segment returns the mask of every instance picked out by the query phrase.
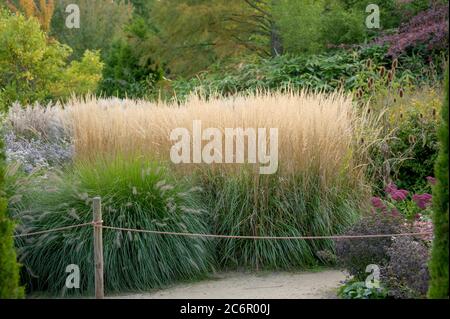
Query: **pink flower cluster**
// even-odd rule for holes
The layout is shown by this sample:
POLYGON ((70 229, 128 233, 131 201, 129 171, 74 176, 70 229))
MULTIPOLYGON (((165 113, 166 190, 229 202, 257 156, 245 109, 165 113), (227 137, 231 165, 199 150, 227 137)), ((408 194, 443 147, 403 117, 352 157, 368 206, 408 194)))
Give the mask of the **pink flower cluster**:
POLYGON ((423 210, 430 206, 432 201, 432 195, 427 193, 423 194, 417 194, 413 195, 412 200, 416 203, 419 208, 423 210))
MULTIPOLYGON (((374 208, 384 213, 388 212, 388 208, 390 207, 390 211, 393 216, 398 216, 403 209, 410 210, 409 202, 405 204, 400 202, 406 201, 410 192, 404 189, 399 189, 394 183, 390 183, 385 190, 387 195, 393 202, 390 203, 386 201, 379 197, 371 197, 371 203, 374 208), (398 204, 394 203, 397 202, 398 204)), ((416 204, 419 209, 424 210, 431 206, 432 202, 432 195, 427 193, 421 194, 414 194, 411 199, 416 204)), ((429 176, 426 178, 430 185, 434 185, 436 182, 436 178, 429 176)), ((416 214, 416 220, 418 220, 418 216, 421 214, 416 214)), ((413 217, 414 215, 409 215, 412 212, 406 214, 413 217)))
POLYGON ((436 178, 435 178, 431 176, 427 176, 426 178, 427 180, 432 186, 436 184, 436 178))
MULTIPOLYGON (((381 198, 377 197, 372 197, 371 200, 372 206, 375 208, 379 209, 381 212, 386 213, 388 210, 388 208, 385 204, 381 198)), ((392 208, 390 212, 391 212, 392 216, 399 216, 399 212, 396 208, 392 208)))
POLYGON ((391 183, 386 187, 386 193, 390 195, 393 200, 398 201, 402 201, 406 199, 409 193, 407 190, 401 189, 399 190, 395 184, 391 183))
POLYGON ((372 197, 371 202, 373 207, 383 210, 386 208, 386 207, 382 199, 378 197, 372 197))

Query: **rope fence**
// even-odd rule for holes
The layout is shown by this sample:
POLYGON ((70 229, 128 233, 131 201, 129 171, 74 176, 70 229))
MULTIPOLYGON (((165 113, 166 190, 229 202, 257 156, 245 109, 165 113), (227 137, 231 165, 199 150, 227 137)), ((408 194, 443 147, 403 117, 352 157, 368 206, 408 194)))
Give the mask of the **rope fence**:
POLYGON ((13 236, 13 238, 28 237, 30 236, 41 235, 49 233, 62 231, 70 229, 78 228, 86 226, 94 225, 97 223, 91 222, 87 222, 89 223, 85 223, 74 225, 66 226, 52 229, 34 232, 27 232, 19 234, 13 236))
POLYGON ((96 298, 101 300, 104 296, 103 279, 103 254, 102 229, 140 233, 175 236, 212 238, 231 239, 275 240, 320 240, 361 239, 399 237, 410 236, 428 236, 433 234, 433 231, 403 233, 381 234, 351 235, 310 236, 256 236, 234 235, 207 234, 199 233, 176 232, 139 229, 118 227, 103 225, 101 206, 101 198, 96 196, 93 200, 93 221, 79 224, 66 226, 42 231, 23 233, 15 235, 12 238, 17 238, 41 235, 54 232, 58 232, 88 226, 93 226, 94 232, 94 253, 95 275, 95 284, 96 298))
POLYGON ((175 232, 159 231, 118 227, 103 225, 102 222, 93 222, 95 221, 86 223, 68 226, 35 232, 24 233, 12 236, 15 238, 26 237, 62 231, 87 226, 91 226, 118 231, 122 231, 163 235, 168 235, 190 237, 223 238, 221 239, 243 239, 266 240, 311 240, 330 239, 334 240, 345 239, 383 238, 390 237, 415 236, 426 236, 434 234, 430 231, 426 232, 398 233, 386 234, 349 235, 312 236, 255 236, 233 235, 208 234, 198 233, 175 232))
POLYGON ((221 238, 230 239, 243 239, 266 240, 307 240, 332 239, 336 240, 343 239, 352 239, 375 238, 391 237, 410 236, 423 236, 432 234, 432 232, 401 233, 393 234, 384 234, 362 235, 346 235, 338 236, 340 235, 330 236, 255 236, 233 235, 206 234, 198 233, 189 233, 171 232, 159 231, 145 230, 108 226, 100 226, 103 228, 112 230, 133 232, 154 234, 165 235, 169 235, 191 237, 221 238))

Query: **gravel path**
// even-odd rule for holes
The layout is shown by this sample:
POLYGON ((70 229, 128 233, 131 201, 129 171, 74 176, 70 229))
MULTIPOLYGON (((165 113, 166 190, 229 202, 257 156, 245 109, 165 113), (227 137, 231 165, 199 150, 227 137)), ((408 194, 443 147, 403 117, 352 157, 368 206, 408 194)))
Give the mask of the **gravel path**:
POLYGON ((326 270, 314 272, 278 272, 246 273, 237 272, 225 273, 220 273, 216 275, 211 279, 193 283, 182 284, 167 288, 146 293, 140 293, 116 296, 109 297, 112 298, 137 299, 199 299, 203 298, 210 299, 309 299, 321 299, 336 298, 336 289, 340 283, 347 276, 342 271, 336 270, 326 270))

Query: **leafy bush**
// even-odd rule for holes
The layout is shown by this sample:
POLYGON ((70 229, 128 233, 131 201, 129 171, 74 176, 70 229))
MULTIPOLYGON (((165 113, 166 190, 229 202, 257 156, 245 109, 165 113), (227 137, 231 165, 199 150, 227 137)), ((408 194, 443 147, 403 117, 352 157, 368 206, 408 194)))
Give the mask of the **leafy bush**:
POLYGON ((284 55, 269 59, 263 59, 226 67, 222 65, 217 65, 210 71, 190 80, 179 80, 168 83, 169 87, 165 89, 168 94, 174 93, 178 99, 183 99, 196 89, 207 95, 215 93, 230 95, 239 92, 253 92, 259 89, 275 90, 290 87, 294 89, 315 89, 327 91, 332 91, 341 85, 341 78, 348 79, 347 85, 351 87, 351 76, 357 72, 364 64, 350 53, 343 51, 335 55, 294 56, 284 55))
MULTIPOLYGON (((379 237, 381 238, 343 239, 336 240, 336 252, 339 264, 345 268, 357 281, 364 281, 367 275, 365 271, 367 266, 374 263, 380 267, 386 266, 389 261, 388 250, 392 243, 392 238, 388 237, 379 237)), ((401 233, 407 230, 403 218, 390 212, 380 213, 372 212, 353 225, 345 234, 350 236, 357 235, 388 234, 394 234, 401 233)))
MULTIPOLYGON (((35 17, 39 22, 42 28, 45 32, 49 31, 50 26, 54 11, 55 7, 55 0, 39 0, 39 4, 37 0, 4 0, 5 4, 4 5, 14 13, 18 13, 22 12, 27 18, 31 17, 35 17)), ((0 8, 1 6, 4 4, 0 4, 0 8)))
POLYGON ((346 10, 337 2, 327 6, 325 11, 321 15, 320 25, 321 35, 321 40, 325 47, 339 46, 351 44, 355 44, 363 42, 366 35, 366 28, 364 24, 364 12, 366 11, 352 9, 346 10))
POLYGON ((103 67, 98 57, 98 53, 87 52, 81 62, 73 62, 67 66, 67 58, 72 50, 68 47, 50 39, 40 28, 39 22, 34 18, 27 19, 20 14, 12 14, 2 10, 0 14, 0 98, 2 109, 8 108, 12 103, 17 101, 24 105, 38 101, 48 101, 54 99, 65 98, 73 94, 84 94, 90 91, 95 91, 103 67))
MULTIPOLYGON (((339 294, 345 298, 383 298, 389 296, 395 298, 424 298, 428 288, 429 277, 427 265, 429 253, 429 244, 428 239, 398 236, 393 237, 340 239, 336 241, 336 248, 338 261, 349 273, 354 278, 339 289, 339 294), (380 269, 380 290, 367 288, 364 281, 367 275, 366 266, 376 264, 380 269)), ((380 199, 376 198, 371 201, 377 210, 364 217, 347 231, 345 235, 392 234, 406 233, 417 231, 429 231, 429 228, 421 229, 422 225, 408 223, 395 207, 390 209, 380 199)), ((401 190, 391 191, 392 196, 401 196, 401 190)))
POLYGON ((154 91, 156 83, 162 79, 162 71, 150 58, 146 58, 138 51, 136 51, 134 44, 121 40, 117 40, 113 45, 106 58, 106 66, 103 75, 103 80, 99 89, 101 93, 107 96, 115 96, 123 98, 127 97, 134 98, 139 98, 146 97, 154 91))
POLYGON ((433 174, 433 164, 437 158, 438 148, 436 130, 437 121, 429 117, 427 118, 418 114, 414 114, 404 121, 398 122, 395 137, 390 144, 390 149, 393 154, 402 154, 409 159, 402 162, 396 167, 394 167, 393 176, 397 180, 400 187, 417 190, 425 186, 425 177, 433 174))
MULTIPOLYGON (((14 218, 20 222, 19 232, 29 232, 88 222, 92 220, 92 197, 102 196, 103 216, 105 225, 130 228, 195 233, 208 233, 204 211, 196 189, 192 188, 182 180, 174 180, 167 169, 152 163, 137 159, 127 161, 117 158, 112 160, 100 160, 91 164, 78 163, 72 168, 64 172, 48 173, 42 176, 32 176, 20 184, 24 186, 18 192, 23 197, 10 205, 14 218)), ((105 288, 107 292, 146 289, 154 288, 180 280, 192 280, 200 277, 212 269, 212 260, 211 247, 206 239, 194 237, 166 236, 119 231, 105 230, 103 234, 105 275, 105 288)), ((20 259, 25 265, 30 277, 29 283, 33 290, 45 290, 53 294, 93 293, 94 288, 92 227, 83 227, 60 232, 37 236, 18 241, 20 259), (80 266, 81 279, 79 292, 68 291, 64 288, 66 277, 65 269, 70 263, 80 266)))
POLYGON ((9 218, 7 214, 7 201, 4 197, 4 158, 3 141, 0 135, 0 299, 13 298, 20 298, 24 296, 24 291, 22 287, 19 287, 19 266, 17 263, 13 237, 14 229, 14 223, 9 218))
POLYGON ((288 53, 306 54, 317 53, 324 49, 324 44, 320 41, 321 34, 321 30, 319 26, 321 21, 321 15, 324 9, 324 5, 323 1, 298 0, 282 0, 277 2, 274 8, 274 19, 279 29, 282 38, 283 46, 288 53))
POLYGON ((413 86, 409 88, 398 87, 382 98, 372 97, 371 107, 374 111, 378 110, 384 113, 385 118, 382 124, 385 128, 387 137, 385 148, 377 149, 373 147, 370 159, 371 164, 369 174, 380 194, 386 186, 386 173, 383 169, 387 166, 389 170, 389 178, 396 181, 397 187, 415 192, 422 192, 428 189, 426 177, 434 175, 433 168, 438 151, 437 130, 440 121, 439 117, 440 91, 439 87, 420 87, 413 86))
MULTIPOLYGON (((385 47, 373 46, 354 50, 348 50, 340 49, 331 53, 318 54, 309 56, 301 56, 285 55, 267 59, 250 59, 227 65, 219 64, 211 67, 209 71, 189 80, 162 81, 160 84, 165 98, 174 95, 179 99, 183 99, 196 90, 206 95, 217 93, 231 95, 240 92, 246 93, 261 90, 273 90, 290 88, 295 90, 304 89, 319 90, 329 92, 339 89, 356 93, 360 88, 366 97, 365 101, 379 91, 386 95, 388 90, 386 83, 388 72, 392 64, 392 59, 387 56, 385 47), (368 87, 370 77, 379 84, 375 92, 368 87), (383 76, 379 75, 381 67, 386 71, 383 76), (369 59, 371 67, 367 66, 369 59)), ((393 82, 390 86, 396 89, 420 84, 424 81, 429 81, 429 77, 424 78, 415 76, 415 72, 423 72, 440 68, 440 66, 426 65, 422 60, 410 60, 404 59, 405 63, 399 63, 393 82)))
POLYGON ((428 289, 429 275, 427 264, 429 259, 429 249, 425 243, 420 239, 409 237, 397 237, 392 239, 392 243, 386 252, 388 261, 380 270, 381 280, 380 288, 368 288, 365 282, 354 279, 349 281, 339 288, 338 295, 345 299, 382 299, 390 297, 398 299, 425 298, 428 289))
POLYGON ((338 291, 338 296, 344 299, 383 299, 387 298, 388 294, 386 289, 382 287, 378 288, 373 287, 371 288, 367 287, 365 282, 361 281, 350 280, 340 287, 338 291))
POLYGON ((428 288, 429 275, 427 265, 429 257, 429 248, 420 240, 414 239, 410 237, 398 237, 393 240, 392 244, 387 251, 389 262, 385 268, 381 270, 381 275, 382 281, 389 292, 389 295, 395 298, 425 298, 428 288))
POLYGON ((96 90, 99 83, 102 78, 103 63, 100 58, 100 52, 86 50, 83 55, 80 61, 72 61, 67 67, 61 80, 62 84, 52 90, 55 98, 65 98, 72 93, 78 95, 86 95, 90 93, 95 93, 96 90))
POLYGON ((449 82, 448 65, 447 67, 445 85, 445 97, 441 112, 442 122, 439 128, 439 143, 440 147, 439 154, 435 165, 436 185, 433 191, 434 198, 433 205, 434 212, 433 219, 435 227, 432 254, 432 258, 430 264, 431 279, 430 288, 428 294, 430 298, 448 298, 449 294, 449 199, 449 121, 449 82))

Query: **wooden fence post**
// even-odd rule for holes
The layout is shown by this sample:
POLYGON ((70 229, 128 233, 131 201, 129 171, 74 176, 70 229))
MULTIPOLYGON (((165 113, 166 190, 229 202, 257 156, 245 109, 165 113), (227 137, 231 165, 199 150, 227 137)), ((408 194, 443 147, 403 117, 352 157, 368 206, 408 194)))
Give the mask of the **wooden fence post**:
POLYGON ((93 200, 93 221, 95 222, 94 227, 94 253, 95 275, 95 295, 96 299, 104 299, 104 291, 103 254, 102 228, 102 219, 101 198, 96 196, 93 200))

